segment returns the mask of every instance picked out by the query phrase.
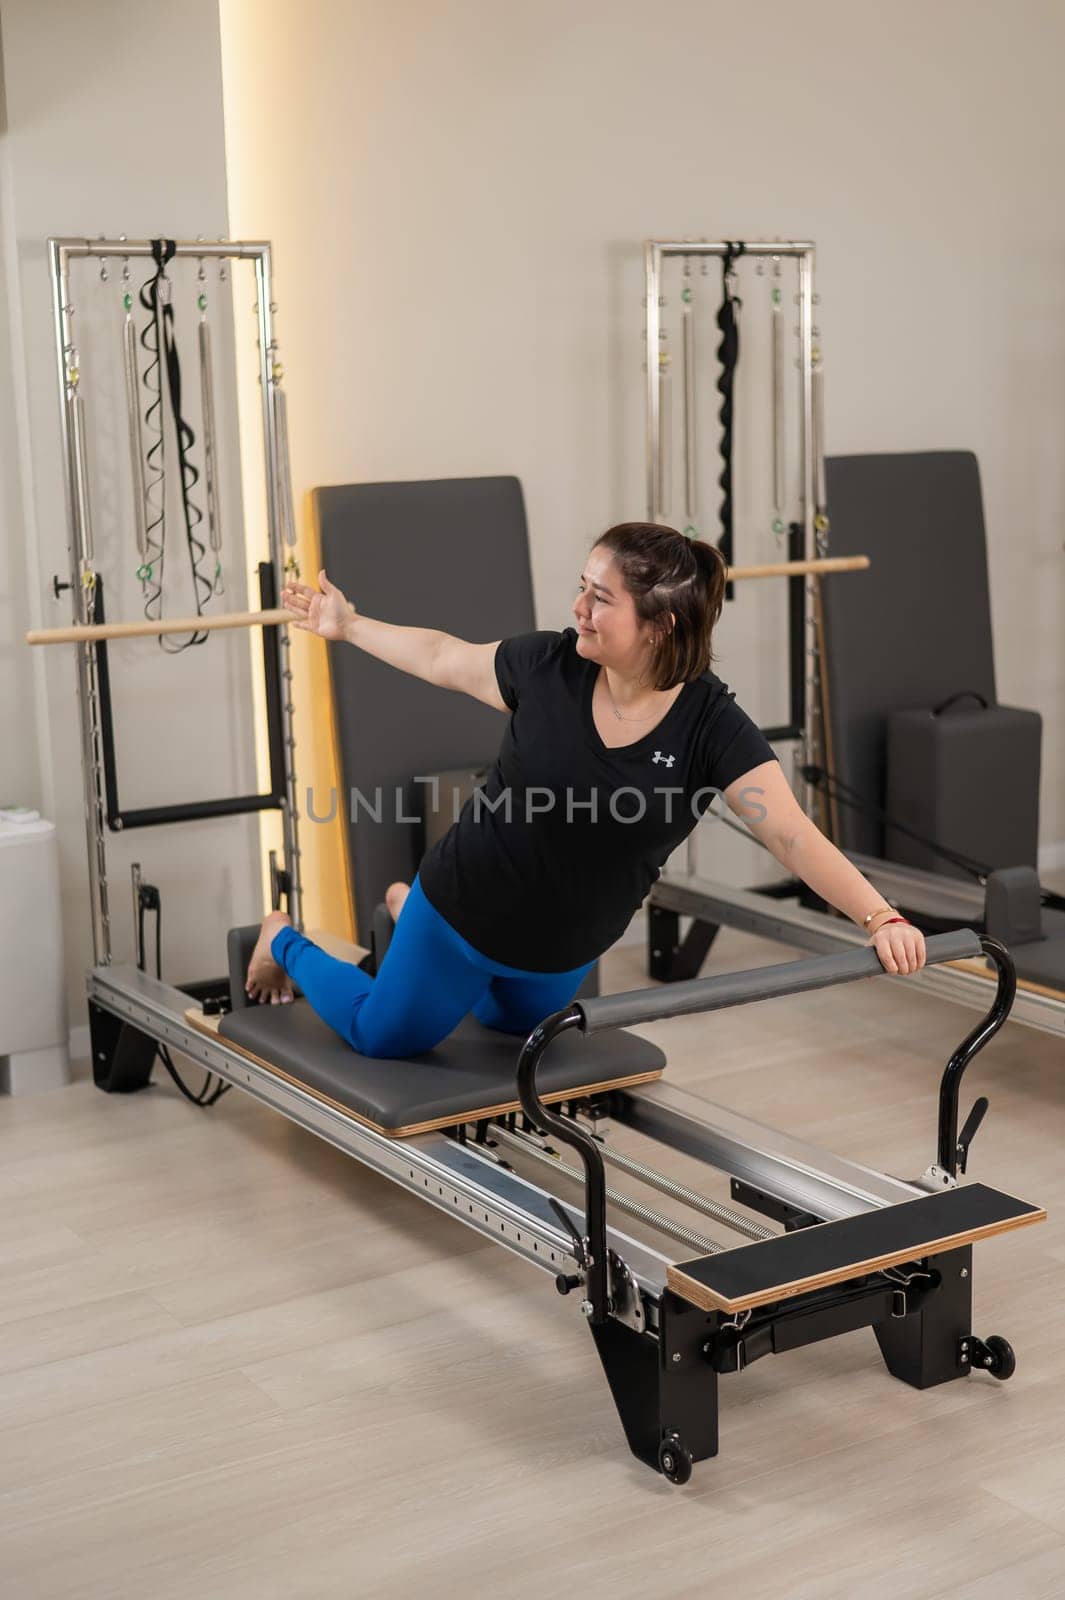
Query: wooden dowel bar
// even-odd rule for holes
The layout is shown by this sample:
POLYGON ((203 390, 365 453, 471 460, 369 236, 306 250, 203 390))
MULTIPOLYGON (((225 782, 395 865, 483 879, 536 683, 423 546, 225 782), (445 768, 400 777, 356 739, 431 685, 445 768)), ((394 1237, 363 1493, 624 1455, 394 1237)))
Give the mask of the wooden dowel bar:
MULTIPOLYGON (((25 643, 33 645, 84 642, 168 634, 280 625, 297 619, 284 608, 273 610, 168 619, 71 625, 59 628, 31 630, 25 634, 25 643)), ((729 579, 733 581, 775 577, 786 577, 865 570, 871 565, 867 556, 819 558, 729 569, 729 579)))
POLYGON ((734 568, 729 569, 728 577, 730 581, 759 578, 778 577, 790 577, 806 575, 835 573, 867 570, 871 564, 868 556, 843 556, 839 557, 826 557, 734 568))
POLYGON ((156 620, 145 619, 131 622, 112 622, 90 625, 75 625, 52 629, 31 630, 24 637, 30 645, 94 641, 167 634, 279 625, 294 620, 292 614, 282 608, 258 612, 230 613, 211 617, 201 616, 156 620))

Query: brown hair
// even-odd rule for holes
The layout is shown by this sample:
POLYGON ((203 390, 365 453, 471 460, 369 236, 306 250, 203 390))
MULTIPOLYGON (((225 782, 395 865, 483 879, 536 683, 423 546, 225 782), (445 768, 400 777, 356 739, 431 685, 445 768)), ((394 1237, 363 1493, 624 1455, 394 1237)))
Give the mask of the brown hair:
POLYGON ((655 635, 650 674, 651 686, 662 691, 697 678, 713 665, 712 634, 722 611, 727 571, 725 560, 716 547, 671 528, 648 522, 628 522, 611 527, 592 546, 610 551, 641 620, 652 623, 655 635))

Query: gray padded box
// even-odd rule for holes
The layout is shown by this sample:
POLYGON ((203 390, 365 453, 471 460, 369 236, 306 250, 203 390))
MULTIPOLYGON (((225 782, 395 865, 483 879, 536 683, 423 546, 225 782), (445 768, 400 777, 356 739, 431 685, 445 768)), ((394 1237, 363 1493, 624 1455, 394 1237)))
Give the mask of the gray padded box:
MULTIPOLYGON (((999 705, 983 706, 971 698, 942 710, 912 709, 892 712, 887 715, 886 812, 919 833, 989 867, 1037 866, 1042 718, 1035 711, 999 705)), ((971 876, 889 823, 884 832, 887 859, 933 872, 964 878, 971 876)))

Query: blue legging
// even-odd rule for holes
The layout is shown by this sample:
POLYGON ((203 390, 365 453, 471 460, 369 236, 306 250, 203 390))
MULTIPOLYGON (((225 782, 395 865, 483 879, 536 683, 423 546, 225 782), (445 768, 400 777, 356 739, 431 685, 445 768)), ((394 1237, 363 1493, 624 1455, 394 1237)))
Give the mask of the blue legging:
POLYGON ((470 1011, 484 1027, 526 1037, 541 1020, 568 1005, 593 963, 562 973, 531 972, 509 967, 485 957, 457 933, 426 899, 417 876, 402 909, 378 975, 374 978, 351 963, 334 958, 289 926, 282 927, 271 942, 272 957, 301 988, 313 1009, 358 1053, 377 1058, 404 1058, 424 1053, 447 1037, 470 1011))

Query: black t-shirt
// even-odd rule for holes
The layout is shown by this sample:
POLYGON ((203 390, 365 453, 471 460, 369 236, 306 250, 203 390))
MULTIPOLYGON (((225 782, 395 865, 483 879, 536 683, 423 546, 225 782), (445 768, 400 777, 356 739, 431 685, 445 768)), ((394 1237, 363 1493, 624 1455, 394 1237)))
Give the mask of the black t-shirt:
POLYGON ((483 785, 464 806, 458 820, 424 857, 418 870, 427 899, 476 950, 502 964, 536 972, 564 972, 593 961, 622 935, 672 851, 682 842, 715 795, 754 768, 776 758, 771 746, 722 681, 710 671, 686 685, 654 730, 621 749, 604 746, 593 721, 592 694, 600 666, 577 655, 575 628, 541 631, 501 640, 495 659, 497 682, 511 715, 496 762, 483 785))

